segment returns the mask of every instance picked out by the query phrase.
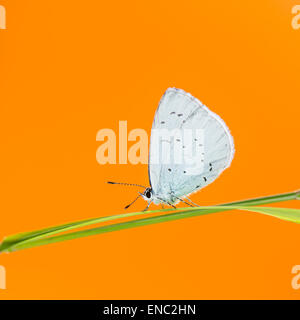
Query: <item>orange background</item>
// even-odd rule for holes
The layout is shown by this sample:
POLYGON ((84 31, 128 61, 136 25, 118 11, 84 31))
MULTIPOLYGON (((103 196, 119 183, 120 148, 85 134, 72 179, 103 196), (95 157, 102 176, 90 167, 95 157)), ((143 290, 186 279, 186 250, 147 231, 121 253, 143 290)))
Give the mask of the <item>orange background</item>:
MULTIPOLYGON (((148 185, 147 165, 99 165, 95 160, 95 152, 100 143, 94 141, 97 130, 110 127, 117 132, 119 120, 128 120, 128 129, 143 128, 149 133, 158 101, 167 87, 174 86, 190 92, 223 118, 230 128, 235 140, 236 154, 231 167, 215 182, 191 198, 196 202, 207 205, 297 190, 300 186, 299 117, 300 31, 291 27, 291 8, 300 2, 283 0, 247 1, 176 1, 74 1, 0 0, 7 10, 7 30, 0 30, 0 137, 1 141, 0 174, 1 216, 0 237, 75 220, 121 213, 124 206, 136 197, 136 189, 106 185, 107 180, 127 181, 148 185)), ((70 299, 74 298, 87 299, 186 299, 300 298, 300 292, 291 288, 292 266, 300 264, 299 245, 299 225, 256 214, 232 211, 223 213, 117 232, 1 255, 0 262, 7 269, 7 290, 0 290, 0 299, 70 299)), ((140 199, 132 211, 144 208, 145 203, 140 199)), ((299 207, 299 203, 289 202, 278 206, 299 207)))

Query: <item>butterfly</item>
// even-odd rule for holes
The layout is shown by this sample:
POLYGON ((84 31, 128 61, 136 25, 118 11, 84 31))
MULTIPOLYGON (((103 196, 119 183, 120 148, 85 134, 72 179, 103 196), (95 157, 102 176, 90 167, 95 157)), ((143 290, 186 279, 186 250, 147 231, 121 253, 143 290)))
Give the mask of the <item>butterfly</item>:
POLYGON ((181 89, 173 88, 168 88, 162 97, 154 117, 151 133, 148 168, 150 187, 146 187, 136 184, 113 182, 109 181, 110 184, 120 184, 145 188, 144 192, 139 194, 135 200, 124 208, 128 209, 140 196, 148 202, 145 212, 149 207, 151 203, 175 207, 178 202, 182 202, 190 206, 198 206, 187 197, 211 183, 231 164, 235 151, 233 138, 228 128, 223 120, 190 94, 181 89))

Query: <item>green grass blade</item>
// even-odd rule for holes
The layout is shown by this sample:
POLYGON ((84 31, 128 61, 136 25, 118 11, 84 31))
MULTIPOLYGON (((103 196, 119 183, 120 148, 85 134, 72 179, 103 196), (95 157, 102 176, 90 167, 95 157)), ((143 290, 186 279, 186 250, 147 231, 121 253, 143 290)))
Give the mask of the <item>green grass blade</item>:
POLYGON ((240 206, 242 207, 235 207, 235 209, 247 211, 250 211, 267 215, 275 217, 279 219, 296 223, 300 224, 300 209, 287 208, 267 207, 246 207, 240 206))
MULTIPOLYGON (((60 233, 70 231, 74 229, 85 227, 90 225, 122 218, 131 217, 138 215, 145 214, 145 212, 135 212, 133 213, 125 213, 117 215, 87 219, 83 220, 60 225, 41 229, 30 232, 25 232, 10 236, 4 239, 4 240, 0 245, 0 252, 11 246, 16 243, 23 241, 28 241, 34 239, 39 239, 51 236, 60 233)), ((285 201, 297 199, 299 195, 299 190, 294 192, 274 195, 245 200, 223 204, 221 206, 242 205, 256 205, 267 204, 275 202, 285 201)), ((146 211, 147 214, 162 212, 174 211, 174 209, 167 209, 163 210, 146 211)), ((208 210, 207 214, 216 212, 225 211, 225 209, 221 209, 208 210)), ((182 208, 182 210, 186 210, 190 208, 182 208)))
POLYGON ((232 205, 230 206, 215 206, 195 208, 189 208, 184 211, 141 219, 94 228, 60 235, 47 238, 35 239, 18 242, 5 249, 8 252, 15 251, 58 242, 69 240, 116 231, 132 228, 154 224, 177 220, 186 218, 199 216, 215 212, 215 210, 231 210, 235 209, 239 210, 250 211, 264 214, 285 220, 297 223, 300 223, 300 209, 280 208, 263 207, 241 206, 232 205))
MULTIPOLYGON (((10 236, 6 237, 0 245, 0 252, 9 246, 13 245, 14 243, 18 243, 22 241, 28 241, 32 239, 38 239, 46 237, 63 232, 71 231, 71 230, 88 226, 94 224, 96 224, 114 220, 124 218, 126 218, 147 213, 148 214, 152 213, 161 212, 161 210, 153 210, 155 211, 141 212, 125 213, 117 215, 108 216, 89 219, 82 220, 74 222, 52 227, 42 229, 30 232, 25 232, 10 236)), ((166 209, 166 211, 173 210, 175 209, 166 209)))

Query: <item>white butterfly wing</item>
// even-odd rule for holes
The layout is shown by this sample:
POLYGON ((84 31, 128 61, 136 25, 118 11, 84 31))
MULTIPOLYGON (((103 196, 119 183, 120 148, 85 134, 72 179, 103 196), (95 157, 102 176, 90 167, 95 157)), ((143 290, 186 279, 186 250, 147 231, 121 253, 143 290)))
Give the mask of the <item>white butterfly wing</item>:
POLYGON ((155 195, 164 200, 172 203, 177 202, 178 198, 194 192, 204 187, 214 181, 226 168, 230 166, 234 153, 234 146, 233 139, 228 128, 222 119, 217 115, 211 111, 198 100, 191 95, 182 90, 173 88, 169 88, 162 97, 155 115, 152 128, 149 157, 149 178, 152 189, 155 195), (196 160, 192 156, 192 150, 195 154, 195 147, 198 151, 196 161, 196 166, 187 165, 186 161, 177 163, 174 159, 175 156, 187 160, 196 160), (157 132, 164 132, 165 129, 169 132, 176 130, 176 135, 172 138, 157 138, 157 132), (189 131, 193 131, 193 138, 184 139, 184 135, 189 131), (170 160, 162 161, 162 157, 170 155, 170 160), (200 136, 194 134, 196 132, 200 133, 200 136))

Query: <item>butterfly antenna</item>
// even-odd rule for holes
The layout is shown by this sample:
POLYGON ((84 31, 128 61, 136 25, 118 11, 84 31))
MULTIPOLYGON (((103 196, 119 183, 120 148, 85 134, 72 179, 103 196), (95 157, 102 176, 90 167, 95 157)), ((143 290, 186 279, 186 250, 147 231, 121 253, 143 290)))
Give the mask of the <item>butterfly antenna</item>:
POLYGON ((145 188, 147 187, 137 184, 133 184, 127 183, 117 182, 107 181, 108 184, 117 184, 127 186, 135 186, 145 188))
POLYGON ((141 197, 142 194, 139 194, 136 199, 126 206, 125 207, 124 209, 126 210, 127 209, 133 204, 135 203, 137 199, 141 197))

